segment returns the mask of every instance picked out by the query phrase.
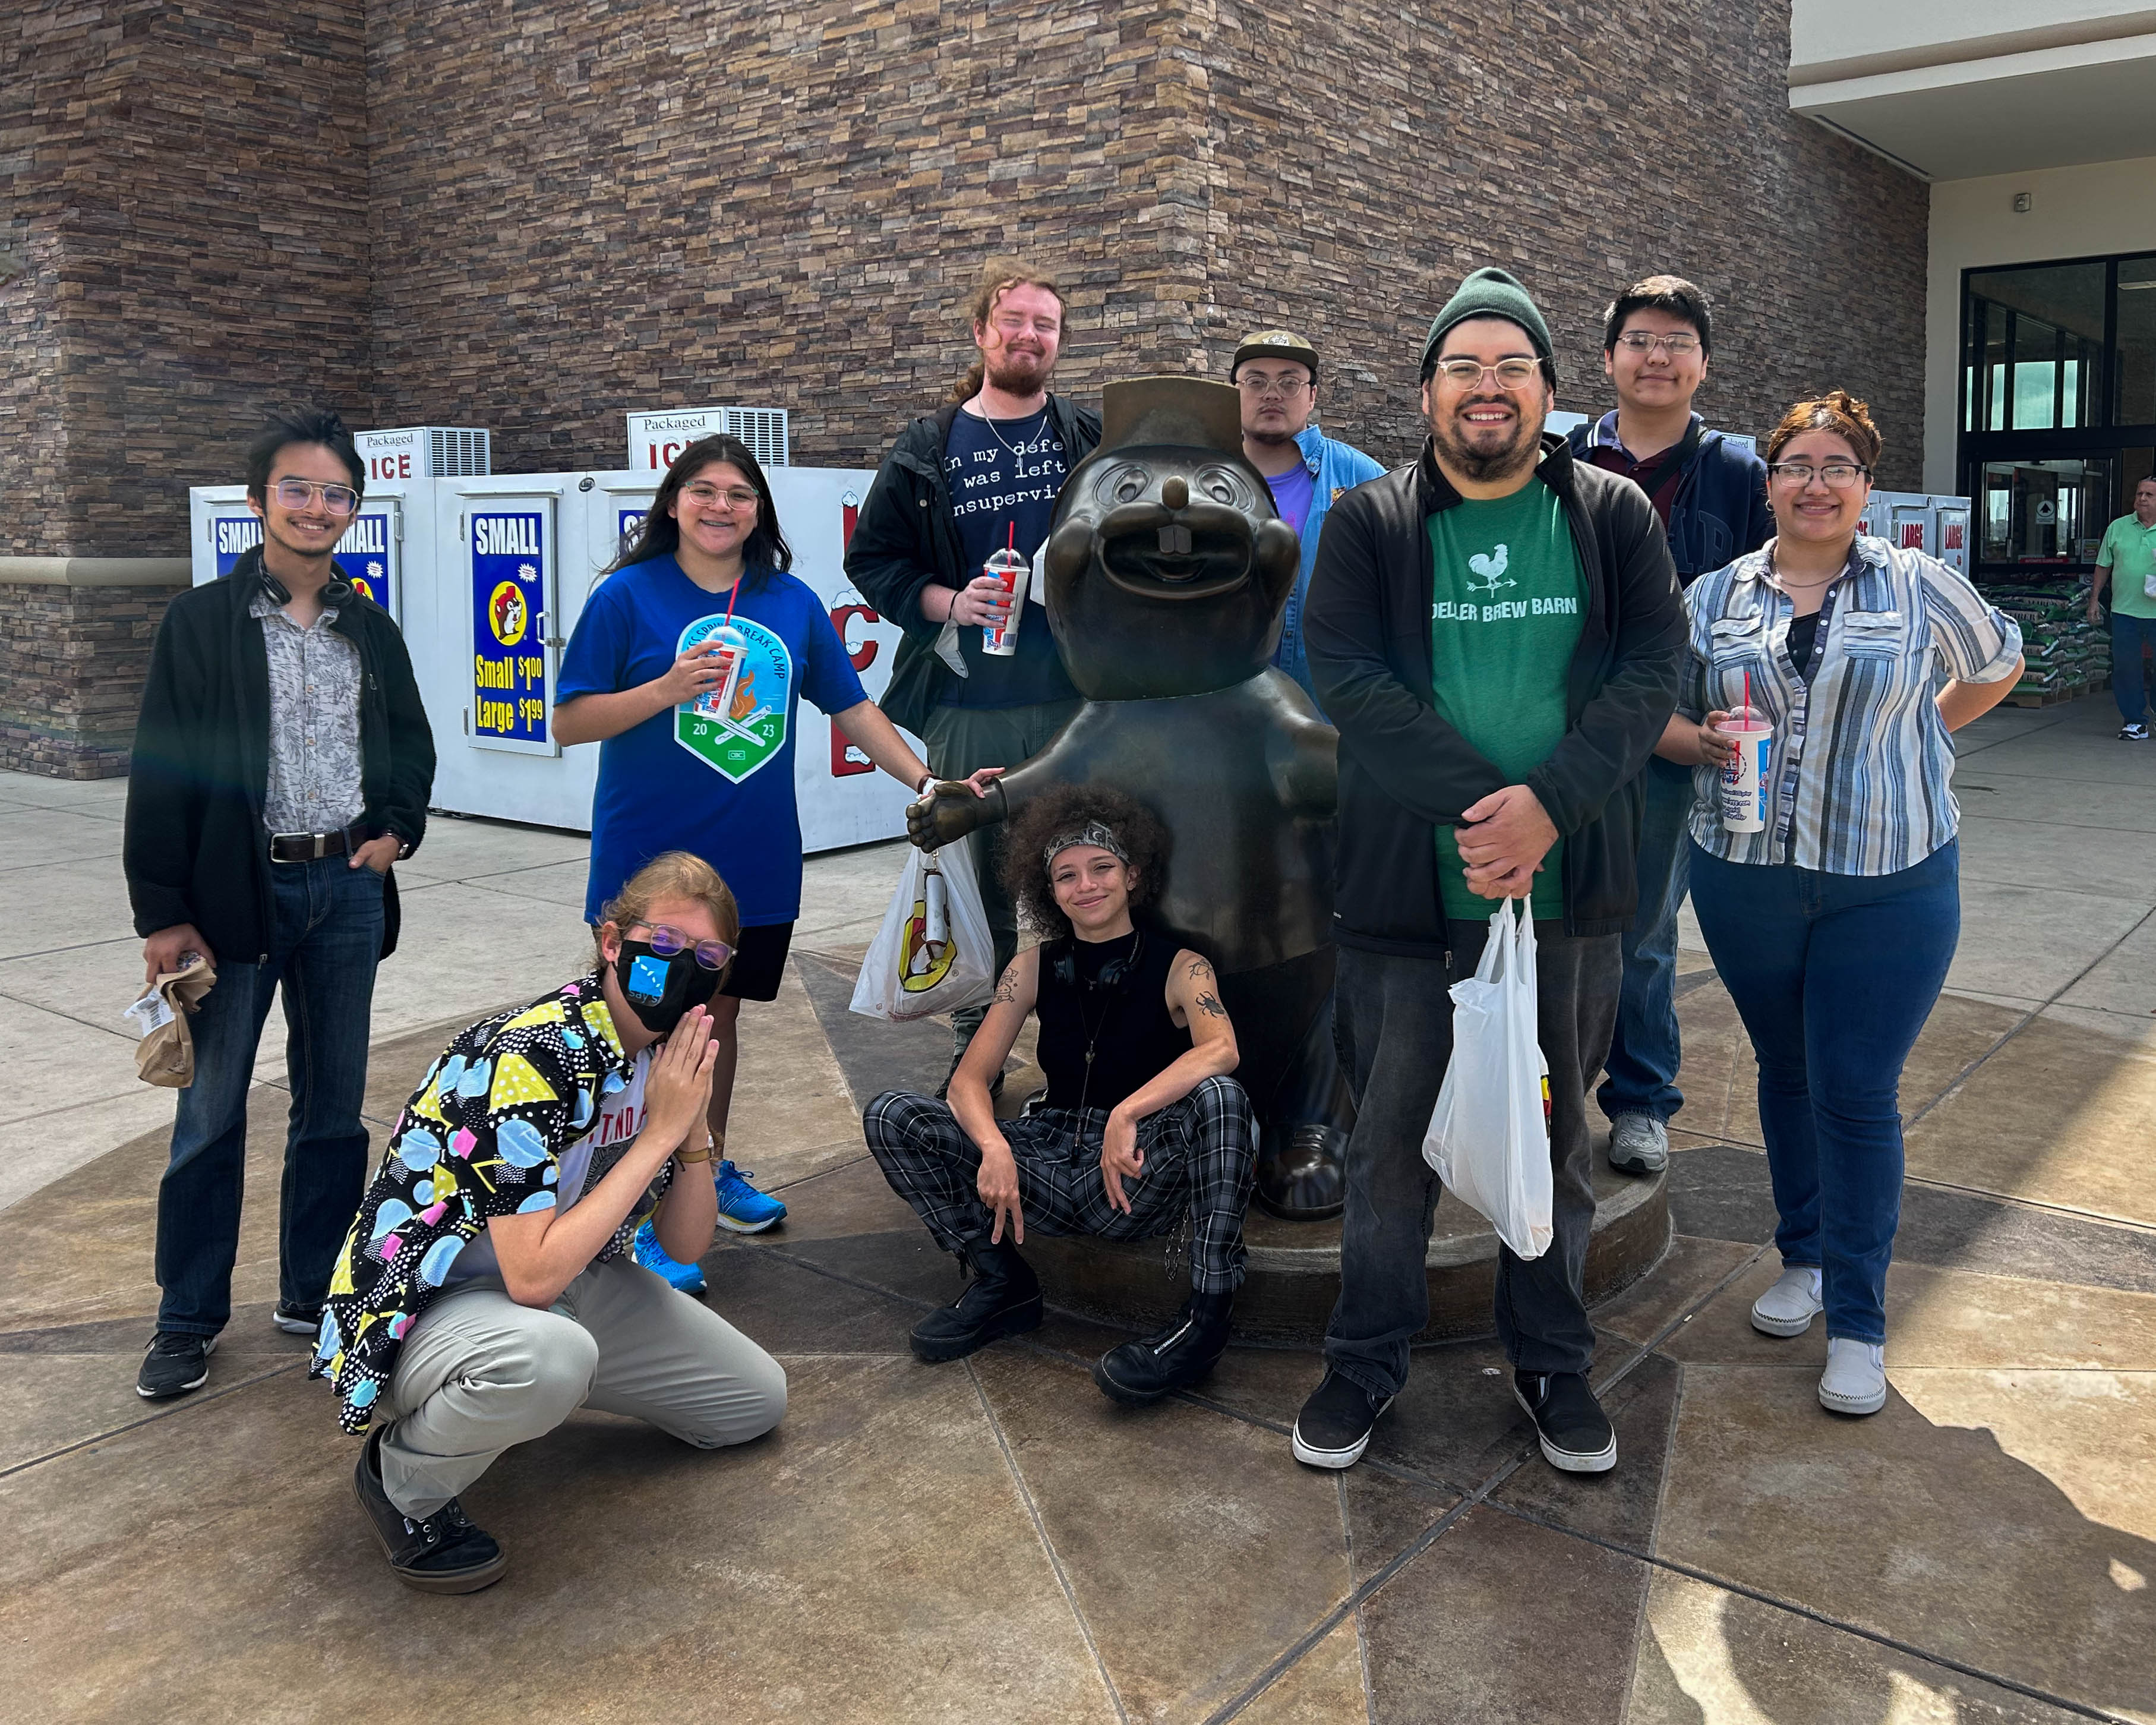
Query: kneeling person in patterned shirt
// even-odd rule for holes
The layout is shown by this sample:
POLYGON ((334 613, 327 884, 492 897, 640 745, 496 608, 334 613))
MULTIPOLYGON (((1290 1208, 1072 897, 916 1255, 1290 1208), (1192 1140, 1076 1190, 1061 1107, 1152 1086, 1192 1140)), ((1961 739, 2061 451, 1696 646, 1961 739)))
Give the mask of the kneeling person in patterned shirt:
POLYGON ((408 1102, 336 1266, 313 1373, 329 1375, 341 1398, 339 1425, 366 1438, 354 1484, 394 1573, 416 1589, 444 1593, 472 1592, 500 1578, 506 1562, 498 1543, 465 1519, 458 1498, 507 1447, 544 1435, 583 1405, 639 1418, 701 1449, 744 1443, 775 1426, 787 1404, 783 1369, 720 1317, 634 1261, 627 1248, 647 1216, 670 1255, 692 1262, 710 1248, 716 1219, 706 1111, 717 1050, 706 1007, 732 958, 739 924, 732 894, 706 862, 670 851, 639 870, 605 909, 595 970, 531 1004, 471 1026, 451 1042, 408 1102))
POLYGON ((993 1004, 950 1081, 948 1103, 899 1091, 879 1095, 864 1115, 868 1145, 891 1184, 975 1278, 956 1304, 932 1313, 911 1332, 912 1351, 927 1363, 957 1359, 999 1337, 1034 1329, 1043 1313, 1038 1281, 1017 1250, 1027 1231, 1131 1240, 1163 1233, 1190 1217, 1192 1293, 1178 1316, 1152 1337, 1111 1349, 1095 1367, 1096 1384, 1116 1401, 1141 1405, 1205 1377, 1225 1349, 1233 1296, 1245 1274, 1242 1222, 1251 1190, 1255 1138, 1246 1095, 1232 1077, 1239 1051, 1209 963, 1142 916, 1160 892, 1166 839, 1158 821, 1129 798, 1103 787, 1067 788, 1031 803, 1010 829, 1003 875, 1013 897, 1048 941, 1017 956, 1004 973, 993 1004), (1045 1099, 1017 1119, 996 1120, 989 1091, 1029 1011, 1039 1014, 1038 1061, 1050 1081, 1045 1099))

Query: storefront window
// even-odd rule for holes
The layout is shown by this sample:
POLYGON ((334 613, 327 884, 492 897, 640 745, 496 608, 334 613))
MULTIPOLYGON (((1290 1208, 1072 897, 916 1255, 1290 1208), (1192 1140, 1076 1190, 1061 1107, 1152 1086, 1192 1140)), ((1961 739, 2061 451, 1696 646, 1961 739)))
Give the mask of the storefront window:
POLYGON ((2100 377, 2105 331, 2106 265, 2100 262, 1978 272, 1969 277, 1969 324, 1973 347, 1967 426, 1971 430, 2038 430, 2076 428, 2091 423, 2094 382, 2100 377))
POLYGON ((2112 423, 2118 424, 2156 424, 2156 257, 2120 261, 2118 264, 2112 423))
POLYGON ((2078 457, 2046 460, 2003 460, 1986 463, 1983 471, 1983 493, 1979 506, 1983 533, 1982 559, 1984 562, 2037 566, 2076 566, 2092 563, 2110 514, 2113 461, 2110 457, 2078 457))

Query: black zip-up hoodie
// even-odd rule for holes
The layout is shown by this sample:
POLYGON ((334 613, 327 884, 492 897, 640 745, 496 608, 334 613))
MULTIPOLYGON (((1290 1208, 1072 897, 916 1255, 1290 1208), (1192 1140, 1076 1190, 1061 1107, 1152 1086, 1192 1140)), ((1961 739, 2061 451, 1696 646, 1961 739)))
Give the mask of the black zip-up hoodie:
MULTIPOLYGON (((169 927, 192 923, 220 961, 259 962, 267 957, 275 922, 264 812, 268 772, 270 697, 262 624, 249 610, 259 586, 260 549, 247 552, 229 576, 176 595, 167 608, 155 641, 135 740, 126 808, 123 859, 136 932, 146 937, 169 927)), ((376 836, 392 834, 415 850, 424 836, 435 760, 434 745, 404 644, 394 621, 374 602, 359 598, 338 607, 332 629, 357 645, 361 662, 360 729, 363 808, 357 824, 376 836)), ((399 921, 393 876, 385 881, 383 957, 394 950, 399 921)))
MULTIPOLYGON (((959 404, 953 403, 910 423, 894 442, 861 511, 844 559, 848 580, 880 614, 905 630, 880 707, 894 722, 918 735, 955 678, 932 649, 943 625, 927 619, 920 609, 919 592, 929 582, 961 590, 977 572, 965 567, 943 467, 945 449, 959 404)), ((1094 449, 1101 437, 1100 416, 1064 397, 1048 395, 1050 415, 1071 470, 1094 449)))
MULTIPOLYGON (((1313 572, 1305 629, 1318 699, 1340 732, 1335 934, 1342 945, 1403 956, 1440 957, 1449 947, 1437 878, 1435 829, 1509 780, 1435 711, 1432 691, 1433 559, 1427 518, 1461 501, 1426 444, 1419 461, 1351 490, 1329 513, 1313 572)), ((1635 911, 1640 773, 1675 706, 1685 619, 1666 537, 1645 495, 1630 480, 1573 460, 1563 439, 1546 435, 1537 477, 1564 500, 1589 600, 1568 680, 1568 730, 1553 753, 1525 779, 1563 838, 1566 933, 1585 937, 1623 932, 1635 911)))

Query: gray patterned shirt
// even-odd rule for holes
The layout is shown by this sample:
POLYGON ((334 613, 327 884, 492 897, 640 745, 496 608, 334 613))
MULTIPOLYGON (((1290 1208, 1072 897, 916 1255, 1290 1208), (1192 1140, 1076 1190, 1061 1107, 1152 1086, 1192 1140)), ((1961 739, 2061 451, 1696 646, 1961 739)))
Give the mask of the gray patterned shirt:
POLYGON ((270 717, 264 824, 270 833, 320 833, 337 830, 357 820, 363 809, 359 720, 361 660, 357 645, 331 630, 337 610, 326 607, 312 628, 302 629, 264 592, 256 593, 249 613, 262 623, 269 675, 270 717))

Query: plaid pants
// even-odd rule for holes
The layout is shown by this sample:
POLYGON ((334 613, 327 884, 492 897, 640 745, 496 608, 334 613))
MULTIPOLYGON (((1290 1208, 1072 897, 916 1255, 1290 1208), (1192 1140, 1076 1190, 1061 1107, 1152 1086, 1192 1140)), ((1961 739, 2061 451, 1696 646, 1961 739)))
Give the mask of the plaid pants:
MULTIPOLYGON (((1016 1163, 1024 1224, 1029 1232, 1135 1240, 1168 1232, 1188 1213, 1192 1218, 1191 1278, 1199 1293, 1233 1292, 1244 1279, 1242 1222, 1252 1185, 1256 1137, 1246 1096, 1233 1078, 1204 1079, 1187 1097, 1141 1119, 1136 1137, 1145 1159, 1140 1176, 1123 1181, 1132 1207, 1127 1214, 1110 1207, 1099 1163, 1108 1111, 1050 1109, 999 1123, 1016 1163)), ((976 1189, 981 1156, 944 1102, 895 1090, 875 1097, 863 1117, 867 1144, 893 1189, 912 1206, 942 1249, 957 1255, 967 1240, 987 1239, 993 1221, 976 1189)))

